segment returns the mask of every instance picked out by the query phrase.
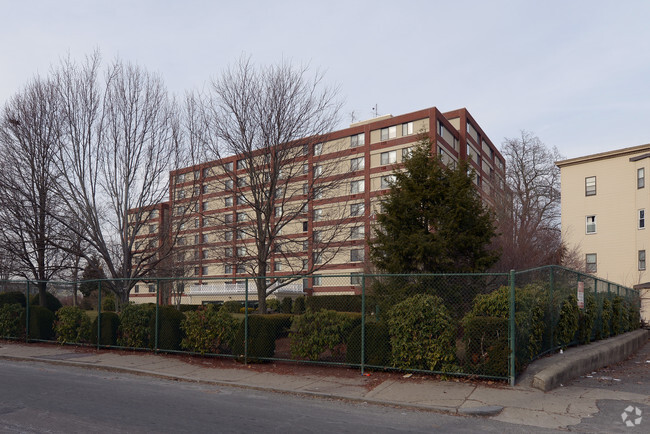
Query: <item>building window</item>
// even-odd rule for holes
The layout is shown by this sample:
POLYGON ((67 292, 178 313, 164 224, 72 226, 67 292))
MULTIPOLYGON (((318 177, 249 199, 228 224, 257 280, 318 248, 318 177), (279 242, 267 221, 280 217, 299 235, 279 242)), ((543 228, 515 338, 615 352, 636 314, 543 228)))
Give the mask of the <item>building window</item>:
POLYGON ((322 154, 323 148, 323 143, 318 143, 314 145, 314 156, 319 156, 322 154))
POLYGON ((240 229, 239 228, 236 232, 236 237, 239 241, 240 240, 245 238, 245 234, 244 230, 240 229))
POLYGON ((207 185, 203 185, 201 190, 203 194, 208 194, 209 192, 209 186, 207 185))
POLYGON ((148 292, 150 293, 154 293, 156 292, 156 288, 154 284, 149 284, 148 287, 148 292))
POLYGON ((247 214, 244 212, 237 212, 236 215, 236 220, 239 222, 243 222, 247 221, 247 214))
POLYGON ((597 254, 595 253, 588 253, 590 254, 586 254, 586 271, 590 273, 595 273, 597 270, 597 254))
POLYGON ((321 264, 322 262, 322 254, 319 252, 314 252, 313 255, 313 260, 314 264, 321 264))
POLYGON ((644 229, 645 227, 645 211, 644 209, 640 209, 639 211, 638 209, 638 228, 640 229, 644 229))
POLYGON ((355 171, 360 170, 365 168, 365 158, 363 157, 358 157, 350 160, 350 169, 351 171, 355 171))
POLYGON ((135 285, 134 290, 135 293, 139 293, 139 285, 135 285))
POLYGON ((278 272, 282 271, 282 263, 280 262, 274 262, 274 271, 278 272))
POLYGON ((350 261, 353 262, 362 262, 364 259, 364 250, 362 249, 351 249, 350 254, 350 261))
POLYGON ((362 278, 361 273, 351 273, 350 278, 350 284, 353 285, 361 285, 362 283, 362 278))
POLYGON ((410 158, 412 154, 412 147, 407 147, 402 149, 402 159, 403 161, 406 159, 410 158))
POLYGON ((318 177, 322 175, 323 170, 321 165, 315 165, 314 168, 314 177, 318 177))
POLYGON ((359 216, 363 216, 365 213, 365 204, 363 203, 356 203, 350 205, 350 216, 355 217, 359 216))
POLYGON ((246 203, 245 197, 242 195, 238 195, 237 198, 237 205, 245 205, 246 203))
POLYGON ((232 241, 233 236, 233 232, 231 231, 226 231, 224 234, 224 240, 227 241, 232 241))
POLYGON ((386 175, 381 177, 381 189, 387 189, 391 187, 391 186, 395 181, 395 175, 386 175))
POLYGON ((224 198, 224 203, 225 207, 231 207, 233 204, 233 200, 232 196, 229 196, 224 198))
POLYGON ((410 122, 402 124, 402 136, 405 136, 413 134, 413 122, 410 122))
POLYGON ((150 225, 148 226, 149 234, 151 234, 155 233, 156 230, 156 226, 154 225, 150 225))
POLYGON ((278 218, 282 217, 283 213, 283 207, 281 206, 276 206, 274 210, 274 215, 277 219, 278 218))
POLYGON ((313 212, 313 219, 314 221, 318 221, 322 220, 323 216, 323 210, 321 209, 314 209, 313 212))
POLYGON ((210 169, 208 168, 203 168, 202 171, 203 178, 207 178, 209 175, 209 173, 210 169))
POLYGON ((237 186, 241 188, 244 187, 245 187, 248 185, 247 178, 245 177, 238 177, 237 180, 237 186))
POLYGON ((365 186, 364 180, 357 180, 355 181, 351 181, 350 186, 350 190, 351 194, 355 194, 364 192, 365 186))
POLYGON ((227 171, 232 171, 233 169, 233 164, 232 162, 228 162, 224 164, 224 170, 227 171))
POLYGON ((597 177, 594 176, 590 177, 586 177, 585 180, 585 195, 588 196, 596 195, 596 178, 597 177))
POLYGON ((322 286, 323 282, 322 276, 314 276, 313 279, 313 286, 322 286))
POLYGON ((645 185, 644 168, 640 168, 638 169, 637 170, 637 188, 639 189, 644 188, 645 185))
POLYGON ((207 211, 209 208, 208 202, 206 201, 205 200, 202 204, 202 209, 203 211, 207 211))
POLYGON ((236 248, 236 253, 239 258, 246 256, 245 253, 245 248, 242 246, 240 246, 236 248))
POLYGON ((645 250, 639 250, 638 253, 638 270, 645 270, 646 268, 646 257, 645 250))
POLYGON ((204 276, 209 274, 209 267, 207 266, 203 266, 201 270, 202 274, 203 276, 204 274, 204 276))
POLYGON ((307 144, 303 144, 305 145, 302 145, 302 154, 303 156, 307 156, 309 152, 309 146, 307 144))
POLYGON ((307 183, 303 183, 302 188, 302 194, 304 195, 308 195, 309 193, 309 184, 307 183))
POLYGON ((246 160, 238 160, 236 164, 237 170, 243 169, 247 167, 247 165, 246 160))
POLYGON ((308 240, 303 240, 302 243, 302 251, 306 251, 308 250, 308 246, 309 246, 308 240))
POLYGON ((224 250, 224 256, 227 257, 232 257, 233 255, 233 249, 230 247, 226 247, 224 250))
POLYGON ((380 154, 380 164, 383 165, 392 164, 396 163, 397 159, 396 158, 397 152, 395 151, 387 151, 389 152, 384 152, 380 154))
POLYGON ((175 179, 177 184, 185 182, 185 174, 178 174, 175 179))
POLYGON ((194 221, 194 228, 199 228, 200 219, 199 218, 195 218, 194 221))
POLYGON ((186 245, 186 239, 183 237, 179 237, 177 240, 177 245, 180 246, 186 245))
POLYGON ((203 234, 201 240, 202 238, 202 243, 207 243, 209 242, 209 238, 208 234, 203 234))
POLYGON ((224 270, 225 274, 232 274, 233 270, 233 269, 232 265, 228 264, 227 264, 225 265, 224 266, 224 270))
POLYGON ((313 198, 316 200, 322 199, 323 195, 323 189, 320 187, 314 187, 313 192, 313 198))
POLYGON ((306 222, 302 222, 302 226, 303 232, 307 232, 308 230, 308 222, 304 221, 306 222))
POLYGON ((356 147, 363 146, 365 143, 365 137, 364 133, 362 133, 351 136, 351 147, 356 147))
POLYGON ((397 127, 396 126, 392 126, 390 127, 381 129, 381 140, 384 141, 395 138, 396 136, 397 127))
POLYGON ((225 223, 232 223, 234 219, 233 218, 233 214, 226 214, 224 219, 225 223))
POLYGON ((321 242, 322 238, 321 233, 320 231, 313 231, 312 236, 314 242, 317 243, 321 242))
POLYGON ((198 235, 194 235, 194 245, 200 244, 199 243, 199 235, 197 234, 198 235))
POLYGON ((283 193, 284 191, 282 187, 276 187, 274 194, 274 198, 278 199, 283 197, 283 193))
POLYGON ((308 174, 309 167, 308 163, 304 163, 302 166, 302 174, 308 174))
MULTIPOLYGON (((438 135, 444 138, 446 130, 442 122, 438 121, 439 129, 438 133, 440 134, 438 135)), ((469 130, 469 122, 468 124, 468 132, 469 130)))
POLYGON ((364 238, 365 232, 364 226, 356 226, 351 228, 350 237, 352 239, 360 239, 364 238))
POLYGON ((586 232, 587 234, 591 234, 596 233, 596 215, 586 216, 586 232))

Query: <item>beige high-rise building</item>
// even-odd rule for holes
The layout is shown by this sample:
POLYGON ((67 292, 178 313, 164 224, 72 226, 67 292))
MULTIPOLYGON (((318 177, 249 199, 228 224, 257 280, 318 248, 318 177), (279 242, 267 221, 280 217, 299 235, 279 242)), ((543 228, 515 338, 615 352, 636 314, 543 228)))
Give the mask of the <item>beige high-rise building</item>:
POLYGON ((650 282, 646 255, 650 252, 650 222, 647 218, 650 207, 650 183, 647 177, 650 173, 650 144, 648 144, 556 162, 561 171, 561 212, 562 238, 568 247, 577 249, 583 260, 586 271, 604 279, 631 287, 640 285, 642 300, 642 317, 650 321, 650 291, 642 288, 644 283, 650 282))
MULTIPOLYGON (((435 152, 446 165, 466 158, 476 172, 475 183, 484 200, 489 203, 493 196, 504 189, 505 160, 473 117, 465 108, 443 113, 433 107, 397 116, 387 115, 352 124, 349 128, 329 133, 325 139, 313 138, 295 141, 292 162, 284 168, 281 185, 268 193, 278 199, 267 212, 274 221, 293 215, 276 235, 275 246, 266 275, 272 279, 318 269, 317 276, 299 280, 285 289, 312 294, 359 294, 361 281, 359 274, 367 270, 368 242, 380 197, 388 191, 393 173, 424 133, 430 140, 435 152), (327 279, 327 275, 348 275, 347 279, 327 279), (319 245, 327 246, 319 251, 319 245)), ((249 260, 255 260, 256 242, 249 229, 255 219, 251 195, 253 183, 264 188, 265 155, 245 158, 241 154, 176 170, 170 173, 170 197, 155 216, 157 220, 146 226, 150 230, 141 236, 144 247, 169 238, 158 231, 171 226, 163 224, 163 218, 172 223, 182 214, 184 220, 175 240, 171 258, 187 270, 186 276, 194 279, 185 286, 186 295, 192 296, 192 303, 202 302, 201 294, 212 297, 216 294, 240 291, 241 277, 251 276, 249 260), (251 162, 260 164, 260 170, 250 170, 251 162), (205 278, 229 278, 216 282, 205 278)), ((131 299, 135 301, 151 301, 153 287, 142 283, 132 290, 131 299)))

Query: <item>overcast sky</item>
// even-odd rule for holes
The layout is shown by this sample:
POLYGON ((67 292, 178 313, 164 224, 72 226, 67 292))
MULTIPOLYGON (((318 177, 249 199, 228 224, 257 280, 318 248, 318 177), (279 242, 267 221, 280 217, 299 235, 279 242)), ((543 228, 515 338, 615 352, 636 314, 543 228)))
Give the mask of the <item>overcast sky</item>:
POLYGON ((173 93, 181 95, 188 90, 202 87, 206 81, 245 54, 259 64, 277 63, 283 59, 324 71, 327 84, 339 85, 344 104, 341 127, 349 125, 352 111, 357 120, 372 118, 375 104, 379 113, 396 115, 434 106, 446 111, 466 106, 499 149, 504 138, 517 136, 522 129, 529 130, 568 158, 650 142, 650 2, 644 1, 423 1, 275 1, 65 0, 0 0, 3 18, 0 27, 0 105, 37 73, 44 74, 66 54, 80 60, 98 47, 106 61, 119 57, 160 73, 173 93))

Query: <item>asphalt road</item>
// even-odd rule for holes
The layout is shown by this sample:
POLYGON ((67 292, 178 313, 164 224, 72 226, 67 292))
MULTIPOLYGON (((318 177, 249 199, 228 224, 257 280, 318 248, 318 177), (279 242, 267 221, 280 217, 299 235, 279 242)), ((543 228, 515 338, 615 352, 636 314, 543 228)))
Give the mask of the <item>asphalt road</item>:
POLYGON ((485 432, 514 433, 525 432, 553 432, 479 418, 465 417, 356 403, 194 383, 178 382, 119 373, 111 373, 80 368, 27 362, 0 361, 0 433, 73 433, 77 432, 126 433, 154 432, 195 433, 211 432, 280 433, 343 433, 450 432, 466 433, 485 432))
MULTIPOLYGON (((612 391, 613 394, 617 392, 629 392, 644 395, 650 395, 650 342, 647 342, 637 353, 630 358, 617 364, 600 369, 571 382, 568 386, 603 389, 612 391)), ((583 419, 580 424, 571 427, 571 431, 582 432, 593 432, 630 433, 639 432, 646 433, 650 432, 650 406, 632 401, 606 400, 599 400, 597 404, 599 411, 594 417, 583 419), (638 425, 628 426, 624 423, 629 420, 633 423, 640 417, 638 425), (622 417, 623 413, 627 413, 625 422, 622 417)))

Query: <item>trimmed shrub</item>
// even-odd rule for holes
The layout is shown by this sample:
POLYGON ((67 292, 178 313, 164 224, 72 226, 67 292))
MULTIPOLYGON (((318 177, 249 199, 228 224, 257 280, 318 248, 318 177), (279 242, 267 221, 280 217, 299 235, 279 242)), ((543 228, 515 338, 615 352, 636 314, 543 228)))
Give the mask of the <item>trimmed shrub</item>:
POLYGON ((24 293, 17 291, 8 292, 0 293, 0 306, 7 305, 18 304, 24 308, 26 304, 26 299, 24 293))
POLYGON ((202 354, 209 353, 217 354, 220 353, 227 353, 230 349, 239 324, 238 320, 234 319, 223 307, 217 310, 213 304, 205 308, 201 308, 196 311, 188 312, 185 319, 181 323, 181 327, 185 335, 180 345, 185 349, 202 354))
POLYGON ((558 320, 554 336, 555 336, 555 344, 564 348, 575 341, 577 330, 578 332, 579 310, 577 303, 577 299, 575 295, 571 294, 562 303, 558 320))
POLYGON ((305 299, 306 308, 314 311, 329 310, 340 312, 361 312, 362 299, 360 295, 322 295, 317 296, 310 296, 305 299))
POLYGON ((269 326, 273 329, 274 333, 275 339, 288 336, 289 332, 291 328, 293 315, 287 314, 270 314, 264 315, 264 319, 268 322, 269 326))
POLYGON ((106 297, 108 298, 102 300, 102 311, 109 312, 114 312, 115 310, 115 298, 113 297, 106 297))
POLYGON ((352 320, 349 316, 341 314, 331 310, 323 310, 316 312, 308 309, 306 313, 300 316, 294 316, 290 336, 291 353, 295 357, 311 360, 317 360, 324 351, 329 350, 335 355, 338 346, 343 343, 350 330, 350 324, 352 320))
POLYGON ((594 296, 589 293, 585 298, 585 305, 583 310, 579 310, 578 339, 580 344, 586 344, 590 342, 594 331, 594 325, 598 315, 596 300, 594 296))
POLYGON ((19 303, 9 304, 7 303, 0 306, 0 337, 11 338, 20 338, 24 337, 25 331, 25 310, 19 303))
POLYGON ((629 330, 629 321, 628 314, 629 310, 625 304, 624 299, 620 296, 615 296, 612 302, 612 331, 614 335, 621 334, 629 330))
POLYGON ((508 363, 510 351, 508 344, 508 319, 497 317, 467 315, 463 320, 465 352, 465 365, 469 368, 470 372, 483 375, 504 377, 508 375, 508 363))
POLYGON ((179 304, 178 308, 180 312, 193 312, 198 310, 204 306, 200 305, 184 304, 179 304))
POLYGON ((56 339, 60 344, 71 343, 86 343, 90 341, 91 335, 91 326, 90 319, 83 310, 75 306, 64 306, 56 312, 56 320, 54 324, 54 330, 56 335, 56 339))
POLYGON ((152 345, 153 339, 150 333, 149 323, 153 317, 155 321, 155 307, 150 304, 144 304, 140 305, 126 305, 120 314, 120 324, 118 330, 118 338, 117 343, 119 346, 133 348, 147 348, 152 345))
MULTIPOLYGON (((106 346, 117 346, 118 332, 120 324, 120 319, 119 315, 113 312, 102 312, 101 314, 100 337, 99 344, 106 346)), ((97 332, 99 315, 94 320, 91 327, 92 329, 92 343, 97 345, 97 332)))
MULTIPOLYGON (((275 350, 276 331, 272 321, 267 319, 268 315, 261 315, 256 314, 248 316, 248 356, 251 361, 262 361, 259 359, 273 357, 275 350)), ((240 324, 234 339, 232 351, 234 355, 244 357, 245 353, 245 322, 243 319, 240 324)))
POLYGON ((450 314, 443 304, 441 298, 432 295, 418 294, 395 305, 388 313, 388 322, 392 351, 392 362, 395 367, 406 369, 416 369, 436 371, 445 371, 453 368, 453 364, 455 360, 455 340, 456 330, 450 314))
POLYGON ((54 313, 47 308, 35 305, 36 306, 30 306, 29 319, 29 339, 40 340, 53 340, 54 336, 54 331, 53 326, 55 318, 54 313))
MULTIPOLYGON (((377 323, 368 321, 365 325, 364 363, 373 366, 380 367, 389 366, 391 359, 391 350, 389 329, 386 323, 381 322, 377 323)), ((361 364, 361 336, 362 328, 360 324, 353 328, 348 337, 347 342, 346 362, 352 364, 361 364)))
POLYGON ((238 301, 227 301, 223 303, 223 308, 229 313, 240 313, 240 309, 243 309, 243 303, 242 303, 238 301))
POLYGON ((630 331, 635 330, 641 327, 641 320, 639 307, 634 304, 636 303, 630 303, 629 306, 629 313, 630 331))
POLYGON ((304 313, 306 309, 305 301, 305 297, 304 296, 300 296, 294 300, 293 310, 293 314, 295 314, 299 315, 304 313))
MULTIPOLYGON (((157 349, 168 350, 172 350, 176 351, 181 349, 181 344, 183 336, 181 328, 181 322, 185 319, 185 315, 172 306, 159 306, 158 313, 158 345, 157 349)), ((155 345, 156 318, 154 309, 154 314, 151 318, 149 324, 150 345, 153 349, 155 345)))
POLYGON ((266 302, 267 309, 275 312, 279 312, 280 310, 280 302, 278 299, 274 298, 272 299, 267 299, 266 302))
MULTIPOLYGON (((55 312, 59 310, 62 306, 61 302, 54 295, 49 292, 46 292, 46 303, 45 307, 51 311, 51 312, 55 312)), ((30 301, 30 305, 40 306, 40 297, 38 293, 31 297, 30 301)))
POLYGON ((602 303, 601 318, 601 326, 598 334, 598 338, 601 339, 601 338, 605 339, 611 336, 611 332, 612 310, 612 303, 608 298, 604 298, 602 303))
POLYGON ((292 313, 293 301, 290 297, 287 297, 283 298, 280 304, 280 309, 281 313, 286 314, 290 314, 292 313))

